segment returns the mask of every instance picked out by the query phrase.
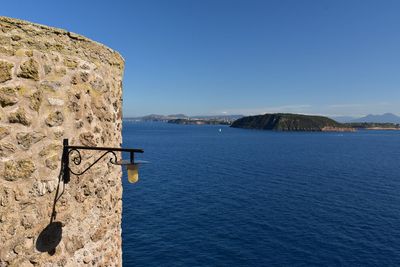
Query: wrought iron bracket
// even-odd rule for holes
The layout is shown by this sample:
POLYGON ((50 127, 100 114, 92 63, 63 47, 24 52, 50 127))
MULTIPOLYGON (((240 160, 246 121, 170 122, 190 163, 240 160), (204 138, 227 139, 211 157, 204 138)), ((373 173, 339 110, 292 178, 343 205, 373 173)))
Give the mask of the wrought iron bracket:
POLYGON ((121 164, 115 152, 130 152, 130 159, 129 164, 134 164, 134 153, 143 153, 144 151, 143 149, 125 148, 96 147, 80 146, 70 146, 68 139, 64 139, 63 142, 62 167, 63 173, 63 181, 66 185, 70 180, 70 174, 78 175, 82 175, 88 171, 92 167, 108 154, 112 156, 109 161, 112 164, 119 165, 121 164), (70 159, 78 167, 82 161, 81 150, 103 151, 104 153, 92 163, 82 171, 75 171, 71 170, 70 165, 70 159), (75 154, 75 157, 72 157, 72 154, 75 154))

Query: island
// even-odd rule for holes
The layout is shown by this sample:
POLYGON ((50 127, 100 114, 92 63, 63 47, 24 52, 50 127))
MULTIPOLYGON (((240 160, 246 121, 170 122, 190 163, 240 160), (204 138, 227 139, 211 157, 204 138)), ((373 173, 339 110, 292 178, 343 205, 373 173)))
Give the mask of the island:
POLYGON ((320 116, 313 116, 300 114, 280 113, 276 113, 274 114, 268 114, 244 117, 237 120, 232 123, 231 127, 237 128, 254 129, 266 130, 285 131, 308 131, 321 132, 327 131, 332 132, 352 132, 357 130, 349 125, 339 123, 332 119, 326 117, 320 116))

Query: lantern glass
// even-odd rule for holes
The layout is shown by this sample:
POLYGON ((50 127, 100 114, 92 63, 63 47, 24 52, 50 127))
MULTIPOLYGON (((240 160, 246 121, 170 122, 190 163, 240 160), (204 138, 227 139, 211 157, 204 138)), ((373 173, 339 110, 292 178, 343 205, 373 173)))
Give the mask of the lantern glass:
POLYGON ((129 161, 125 160, 121 160, 123 161, 119 161, 115 164, 126 166, 128 178, 128 181, 131 183, 136 183, 139 179, 139 165, 150 163, 147 161, 138 160, 133 163, 129 161))
POLYGON ((137 164, 128 164, 130 165, 126 165, 127 170, 128 180, 131 183, 136 183, 138 181, 139 177, 139 171, 138 173, 139 165, 137 164))

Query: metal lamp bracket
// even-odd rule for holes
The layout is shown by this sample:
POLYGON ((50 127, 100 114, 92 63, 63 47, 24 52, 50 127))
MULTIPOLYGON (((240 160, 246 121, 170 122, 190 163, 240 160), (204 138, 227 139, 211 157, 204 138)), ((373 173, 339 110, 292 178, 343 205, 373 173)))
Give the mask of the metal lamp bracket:
POLYGON ((68 140, 69 139, 64 139, 63 142, 62 168, 63 170, 63 180, 66 185, 70 180, 70 174, 78 175, 82 175, 86 172, 108 154, 112 156, 109 161, 112 164, 121 165, 115 152, 130 152, 130 160, 127 164, 134 164, 134 153, 143 153, 144 151, 143 149, 125 148, 96 147, 80 146, 70 146, 68 140), (81 150, 103 151, 104 153, 92 163, 82 171, 72 171, 69 165, 70 159, 78 167, 82 162, 81 150), (75 153, 74 157, 70 156, 75 153))

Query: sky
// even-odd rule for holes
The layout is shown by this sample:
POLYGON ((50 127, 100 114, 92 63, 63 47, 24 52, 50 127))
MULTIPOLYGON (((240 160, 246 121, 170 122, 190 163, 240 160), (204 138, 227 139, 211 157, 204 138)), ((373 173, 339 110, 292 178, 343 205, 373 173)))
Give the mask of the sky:
POLYGON ((270 112, 284 112, 338 116, 357 116, 390 112, 400 114, 400 1, 394 0, 202 0, 81 1, 20 0, 16 1, 1 1, 0 15, 17 18, 64 29, 80 34, 106 45, 120 53, 126 59, 123 88, 123 108, 125 118, 150 114, 170 114, 183 113, 188 115, 259 114, 270 112))

